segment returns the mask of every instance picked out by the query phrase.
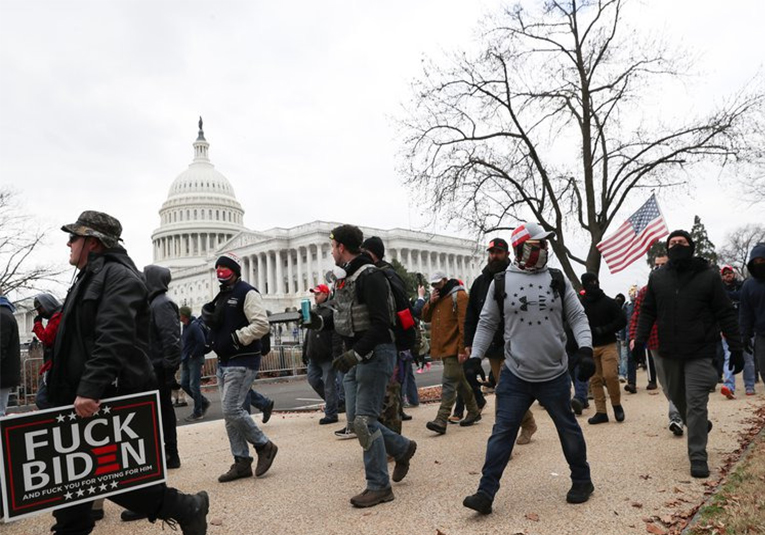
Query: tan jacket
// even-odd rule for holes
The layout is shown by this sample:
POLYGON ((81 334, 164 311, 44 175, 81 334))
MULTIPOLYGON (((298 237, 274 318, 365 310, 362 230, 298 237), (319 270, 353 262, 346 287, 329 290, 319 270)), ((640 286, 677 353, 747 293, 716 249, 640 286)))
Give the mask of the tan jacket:
POLYGON ((433 359, 442 359, 446 357, 455 356, 464 351, 464 325, 466 312, 468 304, 468 295, 462 286, 454 288, 452 292, 456 292, 456 312, 454 299, 451 293, 445 296, 434 303, 428 301, 425 305, 422 312, 422 320, 431 324, 430 335, 430 351, 433 359))

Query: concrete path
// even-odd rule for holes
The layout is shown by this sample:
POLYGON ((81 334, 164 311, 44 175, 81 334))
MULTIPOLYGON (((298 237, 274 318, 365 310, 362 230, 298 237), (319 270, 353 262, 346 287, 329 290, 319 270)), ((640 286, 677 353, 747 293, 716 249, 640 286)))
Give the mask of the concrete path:
MULTIPOLYGON (((579 420, 585 433, 596 492, 587 504, 567 505, 564 498, 570 484, 568 472, 552 422, 539 405, 532 406, 540 429, 529 446, 517 446, 494 504, 494 514, 484 517, 462 507, 462 498, 476 489, 493 418, 494 397, 489 395, 483 421, 471 428, 450 426, 445 436, 436 436, 425 429, 425 423, 436 414, 434 404, 408 410, 415 418, 404 424, 404 434, 418 442, 418 450, 406 480, 393 486, 396 500, 368 509, 354 509, 347 500, 365 487, 360 447, 355 440, 338 441, 331 433, 336 426, 318 426, 321 413, 277 414, 262 428, 281 449, 268 475, 219 485, 217 478, 232 462, 222 421, 203 422, 178 429, 183 468, 170 472, 170 484, 190 493, 205 489, 211 495, 210 535, 269 534, 416 534, 471 535, 524 533, 529 535, 646 534, 645 518, 689 511, 705 499, 705 491, 719 479, 719 469, 738 448, 737 434, 746 427, 755 407, 765 405, 764 385, 757 384, 758 395, 731 401, 711 393, 710 418, 714 423, 708 447, 712 475, 707 481, 690 478, 685 439, 674 437, 666 428, 666 401, 660 393, 644 391, 645 379, 641 377, 639 394, 623 396, 626 422, 589 426, 585 420, 594 411, 590 408, 579 420)), ((163 533, 161 527, 145 521, 127 524, 119 522, 120 507, 107 501, 105 518, 93 532, 110 535, 163 533)), ((53 522, 49 514, 0 527, 2 535, 45 534, 53 522)))

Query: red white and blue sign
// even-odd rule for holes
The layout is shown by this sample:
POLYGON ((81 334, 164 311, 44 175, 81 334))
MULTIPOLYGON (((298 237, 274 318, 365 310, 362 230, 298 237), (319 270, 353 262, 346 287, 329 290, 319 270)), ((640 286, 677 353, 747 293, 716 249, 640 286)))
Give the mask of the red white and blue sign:
POLYGON ((158 393, 154 391, 102 400, 98 411, 93 417, 81 418, 75 414, 73 405, 27 413, 11 415, 0 419, 0 448, 2 455, 0 470, 4 516, 6 521, 21 519, 32 515, 135 490, 166 481, 166 473, 158 393))

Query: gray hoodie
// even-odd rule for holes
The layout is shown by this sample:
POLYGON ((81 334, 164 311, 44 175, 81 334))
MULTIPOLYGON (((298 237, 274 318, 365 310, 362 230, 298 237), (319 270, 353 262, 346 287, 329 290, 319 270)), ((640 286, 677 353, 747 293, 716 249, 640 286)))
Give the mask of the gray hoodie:
MULTIPOLYGON (((527 272, 512 264, 505 270, 505 286, 504 313, 505 323, 504 340, 505 366, 520 379, 530 382, 541 382, 553 379, 568 371, 568 361, 561 299, 555 296, 550 286, 552 277, 546 268, 536 272, 527 272)), ((492 281, 478 322, 470 356, 482 358, 490 345, 500 321, 499 307, 494 295, 494 281, 492 281)), ((566 280, 565 303, 566 322, 570 326, 579 347, 592 347, 591 334, 586 314, 572 286, 566 280)))

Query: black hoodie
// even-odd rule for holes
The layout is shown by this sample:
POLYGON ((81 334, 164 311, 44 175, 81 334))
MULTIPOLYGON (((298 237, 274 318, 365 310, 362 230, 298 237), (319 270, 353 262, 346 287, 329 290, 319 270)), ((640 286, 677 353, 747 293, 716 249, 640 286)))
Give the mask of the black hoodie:
POLYGON ((171 272, 165 267, 151 265, 144 267, 144 276, 147 287, 151 313, 150 355, 153 365, 158 368, 174 370, 181 364, 181 334, 179 310, 177 305, 167 296, 168 287, 171 280, 171 272))

